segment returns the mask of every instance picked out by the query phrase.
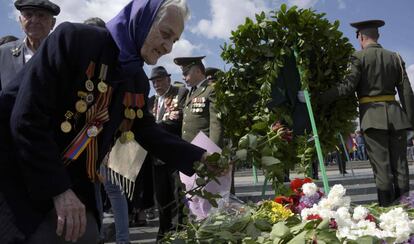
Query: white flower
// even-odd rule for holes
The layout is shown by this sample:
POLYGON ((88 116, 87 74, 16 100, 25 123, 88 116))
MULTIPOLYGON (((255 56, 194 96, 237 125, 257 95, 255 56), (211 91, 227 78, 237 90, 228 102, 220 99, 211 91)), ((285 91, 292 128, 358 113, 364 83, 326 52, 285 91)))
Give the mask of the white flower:
POLYGON ((359 220, 364 220, 367 216, 369 212, 365 207, 361 206, 357 206, 354 210, 353 217, 353 219, 358 221, 359 220))
POLYGON ((395 238, 395 242, 399 243, 408 240, 410 236, 410 234, 414 232, 414 224, 409 218, 407 213, 400 207, 393 209, 386 213, 381 214, 380 218, 380 225, 379 223, 380 228, 384 230, 384 236, 395 238))
POLYGON ((344 196, 346 192, 346 190, 342 185, 338 184, 337 184, 333 186, 328 195, 328 198, 340 198, 344 196))
POLYGON ((318 186, 314 183, 306 183, 302 185, 302 190, 306 197, 307 196, 309 197, 315 195, 318 189, 318 186))

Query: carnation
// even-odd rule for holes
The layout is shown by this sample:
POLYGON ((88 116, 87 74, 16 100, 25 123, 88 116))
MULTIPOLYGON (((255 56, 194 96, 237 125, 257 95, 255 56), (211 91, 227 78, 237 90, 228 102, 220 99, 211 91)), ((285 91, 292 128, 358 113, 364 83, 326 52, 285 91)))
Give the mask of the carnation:
POLYGON ((398 207, 393 209, 386 213, 381 214, 380 218, 380 225, 379 223, 380 228, 384 230, 384 236, 389 237, 395 238, 395 242, 399 243, 405 241, 409 239, 410 235, 414 230, 414 223, 409 219, 408 214, 400 207, 398 207))
POLYGON ((365 209, 367 208, 361 206, 357 206, 354 210, 353 217, 353 219, 359 221, 357 220, 362 220, 366 218, 367 217, 369 212, 368 213, 368 209, 365 209))
POLYGON ((306 196, 310 197, 311 196, 315 195, 317 193, 318 187, 315 183, 306 183, 302 185, 302 191, 305 195, 306 196))

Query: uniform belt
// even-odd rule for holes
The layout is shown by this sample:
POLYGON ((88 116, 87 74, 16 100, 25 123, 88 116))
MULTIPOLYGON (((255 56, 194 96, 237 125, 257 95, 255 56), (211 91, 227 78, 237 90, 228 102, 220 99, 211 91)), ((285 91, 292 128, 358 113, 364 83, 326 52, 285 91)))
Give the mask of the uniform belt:
POLYGON ((359 99, 359 103, 362 104, 377 102, 387 102, 396 101, 394 95, 379 95, 377 96, 362 97, 359 99))

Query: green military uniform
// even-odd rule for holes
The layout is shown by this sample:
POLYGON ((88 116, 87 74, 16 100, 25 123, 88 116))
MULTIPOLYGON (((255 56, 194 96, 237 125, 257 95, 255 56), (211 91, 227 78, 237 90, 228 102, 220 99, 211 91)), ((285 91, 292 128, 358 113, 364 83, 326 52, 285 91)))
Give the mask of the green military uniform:
MULTIPOLYGON (((221 147, 223 138, 223 130, 222 125, 218 116, 218 112, 215 106, 215 96, 214 85, 210 84, 209 80, 205 79, 198 84, 198 86, 193 88, 191 92, 187 96, 183 113, 182 138, 187 141, 191 142, 200 131, 204 133, 216 144, 221 147)), ((173 61, 177 64, 182 66, 183 70, 190 69, 193 64, 202 65, 201 60, 204 57, 195 57, 193 58, 177 58, 173 61)))
MULTIPOLYGON (((365 46, 363 50, 357 52, 352 55, 349 69, 350 73, 339 87, 332 88, 322 96, 322 102, 329 102, 340 96, 344 96, 356 91, 360 104, 359 108, 361 129, 363 130, 366 142, 368 155, 374 172, 378 193, 378 200, 383 207, 390 204, 401 195, 409 191, 409 174, 406 153, 407 129, 411 129, 414 122, 414 96, 405 69, 405 64, 398 54, 382 48, 380 44, 373 43, 365 46), (395 87, 398 91, 400 102, 396 101, 394 97, 396 93, 395 87)), ((384 25, 384 21, 366 21, 350 24, 358 29, 357 34, 362 30, 369 29, 370 31, 384 25)))

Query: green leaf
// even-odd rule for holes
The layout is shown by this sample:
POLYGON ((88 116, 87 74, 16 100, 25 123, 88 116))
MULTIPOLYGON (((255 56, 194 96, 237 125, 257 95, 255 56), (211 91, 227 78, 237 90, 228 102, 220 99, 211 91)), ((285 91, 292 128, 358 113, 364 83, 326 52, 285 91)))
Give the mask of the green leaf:
POLYGON ((303 231, 301 232, 288 242, 286 243, 289 244, 302 244, 306 243, 306 234, 309 232, 305 231, 303 231))
POLYGON ((270 156, 263 156, 261 159, 261 161, 262 165, 267 166, 272 166, 280 163, 280 160, 274 157, 270 156))
POLYGON ((279 222, 275 224, 274 224, 271 231, 270 236, 272 239, 279 238, 283 238, 289 235, 290 235, 290 229, 286 226, 284 222, 279 222))
POLYGON ((221 155, 218 153, 214 153, 210 155, 206 158, 207 163, 208 162, 216 162, 220 159, 221 155))
POLYGON ((241 160, 243 161, 246 160, 247 156, 247 152, 249 152, 245 149, 241 149, 241 150, 236 151, 236 157, 241 160))

